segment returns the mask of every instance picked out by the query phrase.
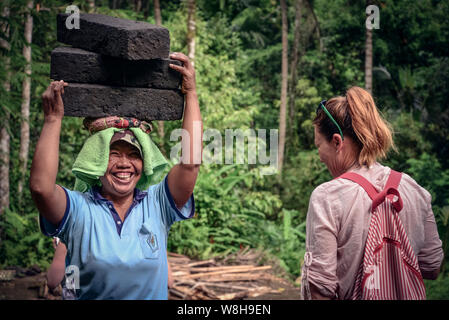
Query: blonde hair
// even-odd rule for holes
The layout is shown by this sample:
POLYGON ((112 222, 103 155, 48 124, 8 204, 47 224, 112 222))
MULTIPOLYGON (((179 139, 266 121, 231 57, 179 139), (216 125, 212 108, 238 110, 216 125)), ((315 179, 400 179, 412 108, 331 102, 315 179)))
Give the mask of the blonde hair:
MULTIPOLYGON (((346 91, 346 97, 335 97, 329 100, 326 104, 326 108, 340 126, 344 136, 350 136, 359 147, 358 161, 360 165, 370 166, 379 158, 385 158, 390 148, 395 148, 392 135, 392 130, 391 126, 381 115, 378 110, 370 93, 359 87, 352 87, 346 91)), ((324 112, 318 112, 316 117, 313 122, 317 126, 320 133, 327 137, 329 142, 332 138, 333 134, 338 133, 335 126, 324 112)))

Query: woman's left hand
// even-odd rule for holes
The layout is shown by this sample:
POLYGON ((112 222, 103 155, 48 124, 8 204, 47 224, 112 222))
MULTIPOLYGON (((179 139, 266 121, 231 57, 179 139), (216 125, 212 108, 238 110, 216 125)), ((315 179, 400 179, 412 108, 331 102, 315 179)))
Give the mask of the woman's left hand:
POLYGON ((176 52, 169 55, 171 59, 181 61, 183 64, 183 66, 180 66, 172 64, 169 65, 171 68, 179 72, 183 75, 182 86, 182 92, 185 94, 192 92, 196 92, 195 70, 190 60, 185 54, 176 52))

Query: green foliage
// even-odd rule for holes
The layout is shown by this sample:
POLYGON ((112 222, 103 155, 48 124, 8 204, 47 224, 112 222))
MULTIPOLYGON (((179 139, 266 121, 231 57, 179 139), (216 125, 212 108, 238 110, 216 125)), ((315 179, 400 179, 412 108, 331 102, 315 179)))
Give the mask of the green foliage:
POLYGON ((433 208, 440 238, 443 243, 443 250, 445 254, 445 261, 441 269, 442 274, 447 276, 449 264, 449 206, 445 206, 442 208, 433 206, 433 208))
POLYGON ((37 230, 39 229, 37 215, 34 213, 22 215, 7 209, 4 214, 0 216, 0 229, 5 231, 5 238, 0 247, 0 266, 18 266, 25 267, 36 264, 44 268, 48 267, 52 258, 53 250, 51 243, 51 239, 43 237, 37 230))
POLYGON ((424 280, 424 281, 426 288, 426 292, 427 300, 447 300, 449 296, 449 277, 445 276, 441 276, 434 280, 424 280))
POLYGON ((289 140, 290 142, 288 151, 290 156, 295 156, 299 150, 310 150, 315 148, 314 141, 314 130, 312 122, 316 114, 316 109, 320 102, 326 98, 327 94, 319 93, 319 89, 313 85, 309 79, 299 79, 296 86, 296 90, 297 96, 295 100, 295 117, 296 121, 292 124, 292 135, 289 140))
POLYGON ((304 151, 291 158, 291 162, 286 164, 285 171, 283 175, 283 184, 281 193, 281 197, 285 207, 295 209, 298 211, 299 215, 293 218, 296 225, 300 224, 305 219, 308 207, 310 195, 315 188, 322 183, 331 180, 331 176, 325 165, 320 162, 317 151, 304 151))
MULTIPOLYGON (((179 238, 180 243, 174 245, 180 248, 186 246, 185 250, 190 250, 189 246, 184 244, 186 240, 182 235, 184 230, 188 230, 192 223, 197 228, 207 228, 207 232, 198 232, 199 236, 207 233, 207 237, 200 237, 196 242, 204 242, 204 248, 211 246, 217 253, 227 249, 238 250, 241 245, 249 244, 258 236, 256 230, 265 222, 265 215, 270 213, 275 208, 279 208, 280 202, 276 196, 266 194, 265 198, 256 199, 242 191, 242 187, 254 184, 258 178, 258 170, 248 170, 247 166, 231 165, 221 167, 213 166, 203 166, 197 181, 195 192, 196 210, 198 217, 192 220, 177 224, 176 231, 171 232, 173 243, 179 238)), ((189 237, 197 238, 197 231, 189 237)), ((195 256, 205 253, 195 251, 195 256)), ((193 238, 186 241, 192 241, 196 243, 193 238)))
POLYGON ((407 164, 410 166, 407 172, 426 189, 432 194, 432 203, 440 207, 447 205, 449 205, 449 170, 442 170, 441 166, 436 157, 425 153, 418 157, 420 158, 407 160, 407 164))

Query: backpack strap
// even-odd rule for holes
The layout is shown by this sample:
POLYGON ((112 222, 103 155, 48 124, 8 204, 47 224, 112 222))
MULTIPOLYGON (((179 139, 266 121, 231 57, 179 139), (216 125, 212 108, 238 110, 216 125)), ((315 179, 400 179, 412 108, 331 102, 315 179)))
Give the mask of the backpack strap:
POLYGON ((402 175, 402 173, 396 171, 392 169, 391 169, 389 177, 386 183, 385 188, 392 187, 396 189, 398 188, 402 175))
POLYGON ((403 202, 399 193, 398 189, 400 181, 402 177, 402 173, 396 171, 391 169, 389 177, 387 181, 384 189, 379 195, 378 199, 374 200, 373 204, 373 208, 377 207, 381 203, 387 198, 391 201, 393 205, 397 212, 401 211, 403 207, 403 202), (393 202, 395 196, 397 196, 397 200, 393 202))
POLYGON ((352 172, 346 172, 337 178, 341 178, 345 179, 350 180, 358 184, 366 191, 369 196, 373 201, 377 197, 379 193, 371 183, 366 179, 362 176, 356 173, 352 172))
POLYGON ((388 180, 383 191, 378 192, 372 184, 366 179, 362 176, 356 173, 352 172, 347 172, 338 177, 339 178, 350 180, 360 185, 367 193, 372 200, 372 211, 374 211, 377 207, 379 205, 385 201, 385 197, 391 200, 397 212, 401 211, 403 206, 403 202, 397 189, 401 180, 402 174, 396 171, 391 170, 388 180), (397 196, 397 200, 393 202, 393 196, 397 196))

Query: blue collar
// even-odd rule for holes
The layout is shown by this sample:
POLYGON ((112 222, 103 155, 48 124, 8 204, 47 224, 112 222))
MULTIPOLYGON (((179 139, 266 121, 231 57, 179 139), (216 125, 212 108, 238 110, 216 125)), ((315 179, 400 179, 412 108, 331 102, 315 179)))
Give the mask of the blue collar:
MULTIPOLYGON (((91 189, 91 196, 92 196, 94 200, 105 201, 109 201, 101 195, 100 190, 101 190, 99 186, 93 186, 91 189)), ((134 190, 133 201, 135 201, 139 202, 148 195, 146 191, 142 191, 136 188, 134 190)))
MULTIPOLYGON (((117 232, 120 236, 123 224, 120 218, 113 205, 109 200, 103 197, 100 193, 100 187, 94 186, 91 190, 90 195, 93 199, 98 201, 105 202, 115 222, 117 232)), ((136 188, 134 190, 133 201, 130 207, 126 213, 124 219, 125 220, 128 216, 132 210, 141 200, 147 196, 147 192, 140 190, 136 188)))

